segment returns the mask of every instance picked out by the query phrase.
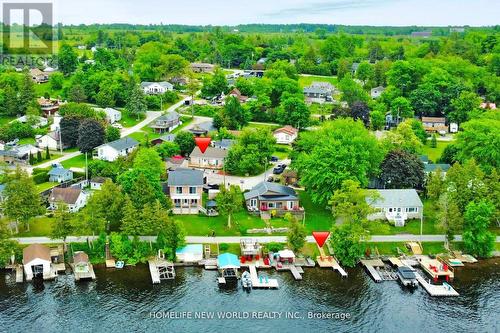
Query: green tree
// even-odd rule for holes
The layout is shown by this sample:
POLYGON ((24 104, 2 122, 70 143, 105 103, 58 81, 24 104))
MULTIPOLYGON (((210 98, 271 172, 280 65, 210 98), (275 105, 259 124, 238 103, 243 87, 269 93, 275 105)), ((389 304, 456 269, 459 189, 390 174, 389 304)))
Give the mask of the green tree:
POLYGON ((164 142, 157 146, 156 145, 156 149, 161 158, 164 159, 170 158, 173 156, 179 155, 181 153, 180 148, 178 144, 174 142, 164 142))
POLYGON ((32 178, 30 178, 26 172, 18 168, 17 168, 14 173, 6 176, 5 188, 3 191, 3 195, 4 199, 2 204, 3 214, 12 220, 16 221, 16 229, 18 223, 22 223, 27 231, 30 231, 29 224, 31 219, 43 213, 43 209, 41 205, 40 197, 32 178))
POLYGON ((214 125, 216 128, 220 128, 224 127, 233 130, 239 130, 247 124, 249 119, 249 115, 245 111, 236 97, 231 96, 226 99, 226 103, 224 107, 215 115, 214 120, 214 125))
POLYGON ((175 261, 176 250, 180 248, 185 245, 185 231, 182 225, 178 221, 170 220, 166 223, 165 230, 160 232, 158 238, 163 245, 163 247, 169 251, 171 256, 172 260, 175 261))
POLYGON ((479 108, 481 102, 481 98, 474 92, 462 91, 459 96, 451 101, 451 105, 452 109, 448 116, 449 120, 458 124, 461 124, 465 122, 470 119, 470 115, 479 108))
POLYGON ((291 249, 295 252, 299 252, 304 247, 306 240, 306 231, 304 226, 297 221, 297 219, 289 214, 287 217, 289 224, 287 236, 287 242, 291 249))
MULTIPOLYGON (((120 186, 108 179, 101 187, 101 191, 95 191, 88 201, 87 206, 84 210, 85 215, 90 216, 99 224, 99 219, 101 218, 106 222, 107 230, 113 229, 116 230, 119 228, 123 215, 122 207, 123 208, 125 199, 124 194, 120 186)), ((98 228, 93 229, 97 235, 98 228)))
POLYGON ((367 103, 369 101, 369 97, 365 90, 357 83, 349 77, 344 77, 339 83, 340 90, 342 91, 341 100, 347 102, 350 107, 356 102, 363 102, 367 103))
POLYGON ((138 236, 149 235, 150 229, 147 223, 141 217, 139 212, 129 196, 126 194, 123 207, 123 216, 121 226, 121 230, 127 235, 136 237, 138 236))
POLYGON ((66 252, 66 240, 68 236, 72 235, 74 228, 72 222, 72 216, 68 209, 67 205, 63 202, 57 202, 57 208, 54 214, 54 221, 52 225, 51 233, 50 235, 51 239, 63 239, 63 251, 66 252))
POLYGON ((440 225, 445 230, 447 242, 453 241, 455 234, 462 231, 463 227, 463 220, 462 215, 456 203, 453 201, 448 193, 443 193, 439 199, 438 204, 438 208, 439 208, 437 217, 440 225))
POLYGON ((409 153, 403 150, 393 150, 388 153, 384 159, 380 167, 381 171, 381 175, 380 177, 384 184, 385 188, 394 189, 403 189, 407 188, 414 189, 422 189, 425 180, 424 165, 417 155, 409 153))
POLYGON ((238 212, 242 210, 242 206, 243 200, 241 191, 239 187, 232 184, 228 189, 224 186, 220 188, 220 192, 216 196, 215 200, 216 200, 219 213, 228 217, 227 227, 231 229, 231 219, 233 214, 238 212))
POLYGON ((48 147, 47 145, 45 152, 45 158, 46 160, 50 160, 51 157, 50 152, 48 147))
POLYGON ((42 154, 40 150, 38 150, 37 153, 37 162, 40 163, 44 160, 43 159, 42 154))
POLYGON ((126 107, 127 113, 128 111, 130 115, 134 116, 138 119, 143 118, 147 110, 147 105, 143 90, 139 86, 135 86, 132 90, 129 97, 126 107))
POLYGON ((77 84, 71 87, 68 94, 69 99, 71 102, 82 103, 86 101, 87 100, 87 96, 84 89, 81 85, 77 84))
POLYGON ((412 120, 409 119, 398 125, 398 127, 388 132, 385 137, 382 141, 383 146, 388 150, 399 149, 403 150, 409 153, 416 154, 421 153, 423 145, 420 139, 416 136, 414 131, 411 125, 412 120))
POLYGON ((30 105, 34 102, 35 94, 34 88, 34 84, 30 75, 26 73, 23 77, 21 88, 19 92, 18 101, 18 109, 20 114, 26 114, 27 111, 30 105))
POLYGON ((361 225, 354 223, 346 223, 339 226, 334 226, 331 231, 330 238, 330 243, 335 255, 343 265, 350 267, 354 267, 363 255, 365 250, 364 241, 368 238, 366 232, 361 225))
POLYGON ((370 206, 369 202, 373 202, 378 198, 375 192, 367 191, 361 188, 359 182, 351 180, 346 180, 342 182, 341 188, 334 192, 329 203, 331 206, 334 219, 343 223, 357 223, 361 225, 365 224, 367 220, 367 216, 375 212, 375 210, 370 206))
POLYGON ((304 102, 302 95, 300 98, 295 95, 290 96, 283 96, 281 104, 277 112, 277 119, 280 124, 286 125, 290 125, 300 129, 305 128, 309 125, 310 121, 310 110, 304 102))
POLYGON ((118 128, 111 126, 107 126, 106 129, 105 136, 106 142, 112 142, 120 139, 121 135, 120 131, 118 128))
POLYGON ((467 252, 480 257, 489 257, 494 249, 495 245, 495 235, 488 230, 491 222, 494 210, 494 206, 490 203, 484 200, 477 203, 475 202, 471 202, 467 205, 464 217, 464 230, 462 235, 464 244, 464 248, 467 252))
POLYGON ((58 65, 59 69, 63 74, 67 76, 75 71, 77 67, 78 63, 78 57, 72 46, 67 44, 63 44, 59 49, 58 58, 58 65))
POLYGON ((99 122, 93 119, 84 119, 80 124, 78 131, 78 136, 77 145, 79 149, 82 153, 87 153, 92 152, 93 149, 105 143, 105 131, 103 125, 99 122))
POLYGON ((64 75, 63 74, 59 72, 54 72, 56 73, 52 73, 49 78, 49 83, 53 91, 54 90, 59 90, 63 88, 64 79, 64 75))
POLYGON ((391 103, 390 111, 391 111, 393 117, 399 121, 399 119, 403 119, 412 118, 413 116, 413 109, 410 103, 406 98, 402 97, 396 97, 391 103))
POLYGON ((155 149, 151 148, 141 148, 137 153, 134 159, 133 164, 133 168, 145 174, 151 174, 154 178, 159 180, 161 176, 164 172, 164 164, 158 153, 155 149))
POLYGON ((383 129, 386 123, 385 114, 379 111, 374 111, 370 113, 370 121, 372 129, 377 131, 383 129))
POLYGON ((446 177, 446 188, 451 200, 459 207, 461 213, 465 212, 466 207, 469 202, 482 200, 486 198, 488 190, 485 183, 484 174, 474 160, 470 160, 463 164, 455 163, 448 171, 446 177))
POLYGON ((436 134, 433 134, 431 138, 430 147, 432 148, 436 148, 437 146, 437 139, 436 134))
POLYGON ((365 61, 360 63, 356 72, 356 77, 363 82, 363 86, 365 84, 374 77, 374 70, 372 65, 365 61))
POLYGON ((186 156, 192 152, 195 146, 195 142, 194 137, 190 132, 182 131, 177 134, 175 139, 174 141, 179 147, 181 154, 181 155, 186 156))
POLYGON ((437 201, 441 196, 446 189, 445 186, 445 182, 443 178, 442 170, 438 168, 428 174, 426 181, 426 189, 427 197, 433 201, 437 201))

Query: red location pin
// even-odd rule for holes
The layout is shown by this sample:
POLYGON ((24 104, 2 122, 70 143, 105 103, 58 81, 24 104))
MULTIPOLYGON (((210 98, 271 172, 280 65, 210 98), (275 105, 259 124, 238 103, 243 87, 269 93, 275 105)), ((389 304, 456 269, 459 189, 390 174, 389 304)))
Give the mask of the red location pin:
POLYGON ((314 232, 312 233, 314 238, 315 239, 317 244, 319 247, 323 247, 330 234, 330 232, 326 231, 322 232, 314 232))
POLYGON ((195 138, 195 142, 198 147, 203 154, 205 153, 207 149, 211 142, 211 138, 207 137, 207 138, 196 137, 198 138, 195 138))

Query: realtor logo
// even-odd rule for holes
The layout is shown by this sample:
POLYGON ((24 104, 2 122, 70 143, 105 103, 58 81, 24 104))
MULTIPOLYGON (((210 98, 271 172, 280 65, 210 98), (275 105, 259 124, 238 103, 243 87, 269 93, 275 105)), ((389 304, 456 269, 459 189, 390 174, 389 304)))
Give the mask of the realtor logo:
POLYGON ((56 36, 54 26, 53 2, 30 2, 32 3, 9 1, 2 1, 2 21, 4 24, 1 31, 3 44, 2 53, 7 54, 52 54, 54 51, 56 36))

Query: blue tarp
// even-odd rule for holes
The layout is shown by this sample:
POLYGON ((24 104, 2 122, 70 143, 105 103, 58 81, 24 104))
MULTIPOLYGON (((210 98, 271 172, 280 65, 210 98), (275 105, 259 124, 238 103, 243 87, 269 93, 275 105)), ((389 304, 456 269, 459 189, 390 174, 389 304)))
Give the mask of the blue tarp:
POLYGON ((194 254, 203 254, 203 248, 202 244, 189 244, 184 247, 176 250, 176 254, 183 254, 187 253, 194 254))
POLYGON ((238 256, 235 255, 230 253, 226 253, 218 256, 217 260, 217 264, 218 268, 222 269, 233 268, 240 268, 240 264, 238 256))

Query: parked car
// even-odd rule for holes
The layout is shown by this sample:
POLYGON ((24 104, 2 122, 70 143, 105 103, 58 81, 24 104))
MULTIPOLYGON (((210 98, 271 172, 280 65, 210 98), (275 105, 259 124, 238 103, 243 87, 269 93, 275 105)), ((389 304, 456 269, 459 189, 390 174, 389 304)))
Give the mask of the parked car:
POLYGON ((271 157, 271 162, 278 162, 279 161, 278 157, 274 156, 271 157))
POLYGON ((278 175, 283 173, 286 168, 286 165, 280 165, 276 166, 273 170, 273 174, 274 174, 278 175))

